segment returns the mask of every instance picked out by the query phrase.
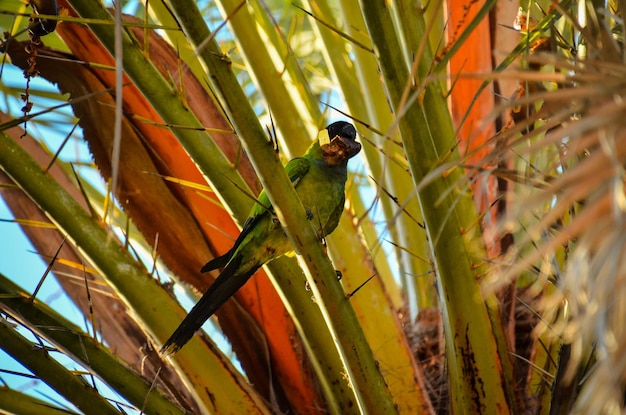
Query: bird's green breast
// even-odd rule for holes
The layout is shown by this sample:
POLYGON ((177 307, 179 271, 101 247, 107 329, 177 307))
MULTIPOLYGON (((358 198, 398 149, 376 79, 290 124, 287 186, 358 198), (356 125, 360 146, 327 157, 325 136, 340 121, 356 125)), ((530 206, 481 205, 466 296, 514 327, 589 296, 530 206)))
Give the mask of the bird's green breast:
POLYGON ((333 166, 329 166, 322 160, 311 160, 311 165, 308 172, 297 185, 296 189, 301 200, 305 208, 313 214, 312 223, 322 236, 330 234, 336 227, 344 207, 345 197, 345 184, 347 177, 347 168, 345 165, 333 166))

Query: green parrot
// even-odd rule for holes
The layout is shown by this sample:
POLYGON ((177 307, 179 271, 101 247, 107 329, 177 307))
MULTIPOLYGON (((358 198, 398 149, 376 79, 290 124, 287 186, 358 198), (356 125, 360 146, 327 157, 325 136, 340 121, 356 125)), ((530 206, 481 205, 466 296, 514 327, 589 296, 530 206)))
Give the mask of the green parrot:
MULTIPOLYGON (((233 247, 225 254, 210 261, 200 271, 204 273, 220 268, 224 269, 160 350, 166 354, 173 353, 183 347, 206 321, 213 314, 265 264, 282 255, 294 252, 292 247, 273 211, 267 194, 262 191, 244 224, 242 230, 233 247)), ((321 237, 329 234, 337 227, 344 208, 348 160, 360 152, 361 146, 356 140, 357 132, 352 124, 340 121, 331 124, 318 134, 318 140, 311 145, 304 156, 291 160, 285 167, 287 173, 307 211, 307 215, 321 237)))

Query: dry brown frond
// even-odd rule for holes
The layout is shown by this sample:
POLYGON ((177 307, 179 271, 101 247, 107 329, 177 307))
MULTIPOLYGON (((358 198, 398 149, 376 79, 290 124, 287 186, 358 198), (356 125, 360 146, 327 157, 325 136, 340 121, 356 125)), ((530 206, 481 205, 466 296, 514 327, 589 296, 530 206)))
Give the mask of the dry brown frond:
POLYGON ((600 53, 593 48, 608 40, 604 25, 596 25, 586 30, 588 49, 587 60, 561 58, 556 53, 531 56, 529 67, 554 72, 550 74, 516 72, 522 84, 531 87, 506 105, 506 111, 519 109, 515 123, 508 126, 496 137, 496 149, 489 157, 491 164, 496 160, 507 166, 512 178, 509 212, 499 225, 501 231, 513 233, 516 244, 497 265, 494 272, 486 282, 486 290, 496 289, 516 279, 519 286, 531 286, 537 293, 549 286, 552 293, 542 298, 535 306, 543 318, 534 333, 570 345, 572 354, 555 356, 565 370, 556 375, 554 388, 574 384, 575 410, 579 413, 623 413, 626 386, 626 65, 614 54, 600 53))

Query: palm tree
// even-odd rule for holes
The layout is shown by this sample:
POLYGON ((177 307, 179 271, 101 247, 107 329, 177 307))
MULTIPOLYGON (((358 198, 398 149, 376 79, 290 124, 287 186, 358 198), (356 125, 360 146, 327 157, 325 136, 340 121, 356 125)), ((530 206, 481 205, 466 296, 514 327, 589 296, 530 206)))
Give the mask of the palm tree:
MULTIPOLYGON (((93 0, 42 1, 6 6, 5 68, 20 67, 29 80, 39 75, 56 85, 61 94, 40 113, 37 103, 45 98, 30 81, 24 89, 4 87, 5 97, 22 96, 21 114, 1 115, 0 156, 4 200, 62 287, 88 320, 83 329, 9 277, 0 276, 1 348, 71 403, 70 412, 97 413, 288 413, 618 413, 624 410, 624 341, 623 188, 624 145, 620 127, 623 85, 622 28, 617 6, 572 9, 569 0, 544 11, 536 7, 503 58, 491 54, 503 11, 495 2, 469 2, 462 10, 433 1, 422 9, 409 2, 304 1, 298 6, 269 1, 223 1, 207 4, 186 0, 138 4, 109 10, 93 0), (266 191, 299 256, 268 263, 177 355, 163 356, 157 351, 186 314, 179 302, 206 290, 214 276, 198 274, 204 262, 228 250, 262 186, 266 191), (353 119, 363 144, 363 159, 350 173, 345 213, 338 229, 320 243, 281 165, 303 153, 320 129, 333 119, 353 119), (67 142, 86 143, 94 161, 91 166, 58 154, 67 142), (512 100, 494 99, 512 78, 520 88, 512 100), (77 119, 53 117, 39 121, 69 105, 77 119), (63 131, 58 141, 37 136, 38 129, 63 131), (27 12, 32 33, 13 37, 25 24, 27 12), (103 176, 105 185, 93 185, 93 167, 103 176), (103 383, 116 392, 117 398, 103 397, 103 383), (519 69, 505 71, 522 55, 519 69)), ((2 410, 19 413, 55 412, 62 407, 5 387, 2 410)))

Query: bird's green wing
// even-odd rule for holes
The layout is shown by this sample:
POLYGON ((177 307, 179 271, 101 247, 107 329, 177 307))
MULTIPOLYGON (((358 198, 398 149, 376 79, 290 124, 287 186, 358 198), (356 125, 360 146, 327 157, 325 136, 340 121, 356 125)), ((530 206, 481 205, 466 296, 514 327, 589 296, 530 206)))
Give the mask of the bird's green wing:
MULTIPOLYGON (((273 208, 264 189, 260 194, 247 219, 238 238, 233 247, 233 253, 238 245, 245 237, 265 215, 273 214, 273 208)), ((305 158, 295 158, 288 162, 288 163, 285 167, 286 172, 294 186, 296 186, 298 182, 308 171, 310 167, 310 161, 305 158)))
MULTIPOLYGON (((244 239, 254 228, 257 223, 268 214, 273 214, 273 209, 265 191, 263 190, 258 197, 245 222, 241 232, 231 249, 225 254, 208 262, 201 270, 201 272, 207 272, 215 269, 224 267, 230 261, 240 244, 244 239)), ((293 159, 285 166, 285 170, 294 186, 296 186, 298 182, 309 170, 310 164, 309 160, 301 157, 293 159)))
POLYGON ((310 160, 304 157, 300 157, 291 160, 285 167, 286 172, 291 181, 294 186, 296 186, 298 182, 308 171, 310 167, 310 160))
MULTIPOLYGON (((299 180, 308 172, 310 165, 309 159, 300 157, 291 160, 285 167, 286 172, 293 185, 296 186, 299 180)), ((260 216, 269 211, 273 211, 270 201, 264 189, 260 194, 248 217, 247 222, 258 216, 260 216)))

